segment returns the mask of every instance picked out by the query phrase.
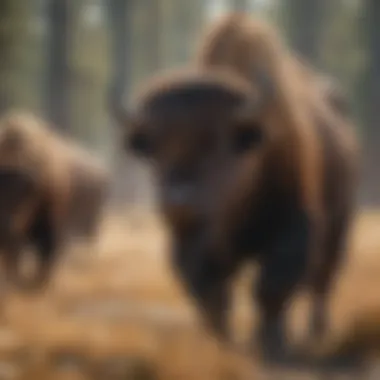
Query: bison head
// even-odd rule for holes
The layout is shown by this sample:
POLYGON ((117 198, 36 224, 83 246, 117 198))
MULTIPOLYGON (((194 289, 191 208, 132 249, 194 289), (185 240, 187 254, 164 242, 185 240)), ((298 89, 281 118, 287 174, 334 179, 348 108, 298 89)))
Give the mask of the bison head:
POLYGON ((129 111, 118 114, 120 124, 125 127, 125 147, 140 157, 150 161, 153 165, 158 180, 160 201, 164 214, 173 228, 185 228, 193 223, 205 222, 215 224, 228 220, 240 207, 244 207, 244 200, 255 188, 261 177, 269 131, 264 128, 261 118, 269 87, 263 76, 255 76, 257 87, 229 73, 202 70, 161 76, 149 83, 138 97, 129 111))

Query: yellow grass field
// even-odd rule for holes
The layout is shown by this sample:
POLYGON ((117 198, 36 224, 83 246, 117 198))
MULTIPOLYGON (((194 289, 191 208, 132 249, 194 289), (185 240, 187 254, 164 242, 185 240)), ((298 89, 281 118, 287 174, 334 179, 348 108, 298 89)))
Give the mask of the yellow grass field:
MULTIPOLYGON (((231 352, 224 351, 209 337, 202 334, 193 308, 173 276, 168 265, 166 233, 156 217, 147 213, 138 213, 127 218, 110 217, 105 221, 97 246, 93 248, 78 247, 68 252, 59 266, 51 286, 42 294, 29 295, 12 293, 4 296, 3 318, 0 322, 0 380, 14 379, 43 380, 47 379, 172 380, 225 380, 262 379, 254 360, 250 361, 231 352)), ((356 312, 377 304, 380 308, 380 213, 363 213, 355 224, 350 245, 350 255, 336 289, 332 303, 334 332, 340 332, 356 312)), ((243 340, 249 337, 254 307, 251 303, 247 282, 252 273, 248 271, 237 281, 234 311, 234 324, 237 336, 243 340)), ((294 312, 295 327, 300 331, 304 323, 307 310, 305 300, 297 303, 294 312)))

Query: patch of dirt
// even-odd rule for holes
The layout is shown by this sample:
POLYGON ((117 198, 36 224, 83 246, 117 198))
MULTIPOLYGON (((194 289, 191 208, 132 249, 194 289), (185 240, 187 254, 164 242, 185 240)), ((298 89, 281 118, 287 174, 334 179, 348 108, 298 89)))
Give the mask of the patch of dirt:
MULTIPOLYGON (((258 379, 293 380, 322 379, 308 374, 296 374, 272 373, 268 375, 261 371, 256 360, 221 348, 213 339, 202 332, 194 309, 168 266, 167 241, 164 229, 154 215, 142 214, 131 219, 110 218, 106 221, 96 246, 72 248, 62 261, 50 287, 41 294, 31 296, 15 293, 9 294, 3 299, 4 313, 0 322, 0 380, 14 379, 43 380, 47 379, 182 380, 246 380, 258 379)), ((353 314, 369 305, 380 304, 380 237, 378 230, 380 214, 366 214, 357 219, 350 248, 350 257, 338 283, 332 302, 333 326, 335 332, 341 331, 347 324, 353 314)), ((238 337, 246 341, 255 320, 255 307, 251 304, 249 283, 255 272, 248 269, 237 281, 233 324, 238 337)), ((301 330, 307 315, 307 302, 301 299, 294 308, 294 330, 301 330)))

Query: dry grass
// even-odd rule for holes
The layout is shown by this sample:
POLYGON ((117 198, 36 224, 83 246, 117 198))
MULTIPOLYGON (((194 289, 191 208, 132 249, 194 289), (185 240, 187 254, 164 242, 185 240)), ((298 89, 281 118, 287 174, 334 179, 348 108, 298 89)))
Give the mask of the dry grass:
MULTIPOLYGON (((73 248, 58 269, 53 282, 44 294, 29 296, 18 294, 9 294, 4 301, 4 319, 0 327, 0 379, 86 379, 144 380, 162 379, 167 380, 260 379, 255 374, 253 364, 233 353, 224 351, 210 338, 201 333, 194 311, 168 267, 165 231, 154 216, 143 214, 128 218, 107 218, 96 248, 73 248)), ((346 325, 353 313, 375 303, 380 306, 380 258, 380 237, 379 232, 380 215, 367 213, 359 218, 354 228, 349 260, 336 290, 332 304, 334 330, 338 331, 346 325)), ((248 335, 251 321, 251 306, 246 285, 248 276, 242 276, 236 287, 237 298, 234 323, 237 331, 243 337, 248 335)), ((294 312, 298 330, 306 311, 306 302, 299 302, 294 312)))

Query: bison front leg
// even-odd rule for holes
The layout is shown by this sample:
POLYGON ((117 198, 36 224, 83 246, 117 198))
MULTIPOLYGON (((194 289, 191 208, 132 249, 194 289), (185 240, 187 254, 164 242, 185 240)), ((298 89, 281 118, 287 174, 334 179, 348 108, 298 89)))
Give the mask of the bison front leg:
POLYGON ((310 229, 308 221, 304 213, 296 211, 286 222, 286 227, 281 229, 280 233, 274 237, 273 241, 262 257, 260 278, 256 291, 260 312, 260 324, 258 332, 258 338, 264 361, 281 364, 287 363, 293 359, 288 348, 288 341, 286 331, 286 314, 291 298, 304 276, 307 268, 308 260, 310 229))
POLYGON ((314 276, 312 277, 311 282, 313 297, 312 310, 309 329, 311 342, 320 342, 326 335, 329 325, 328 302, 332 292, 333 287, 338 276, 338 271, 341 267, 345 258, 346 243, 349 227, 351 220, 351 209, 348 207, 335 217, 327 226, 325 243, 323 255, 319 263, 319 266, 315 268, 314 276))
POLYGON ((226 342, 230 341, 228 319, 230 305, 229 286, 229 280, 233 272, 231 268, 227 268, 218 260, 218 256, 210 252, 202 245, 198 245, 193 242, 188 242, 191 244, 186 244, 182 241, 175 247, 173 264, 181 279, 185 288, 195 302, 200 312, 206 327, 222 341, 226 342))
POLYGON ((229 290, 226 281, 223 279, 210 279, 206 280, 206 275, 199 273, 199 282, 207 281, 208 283, 201 285, 194 284, 192 291, 196 301, 198 303, 203 320, 206 329, 212 332, 219 339, 224 342, 230 342, 231 338, 229 328, 229 318, 230 298, 228 292, 229 290))
POLYGON ((32 281, 28 282, 28 286, 29 290, 38 290, 47 285, 52 274, 53 266, 57 258, 57 252, 60 239, 56 226, 52 222, 50 217, 48 211, 43 208, 41 208, 40 212, 34 223, 31 233, 31 240, 36 250, 37 257, 39 262, 38 265, 37 272, 32 281))

